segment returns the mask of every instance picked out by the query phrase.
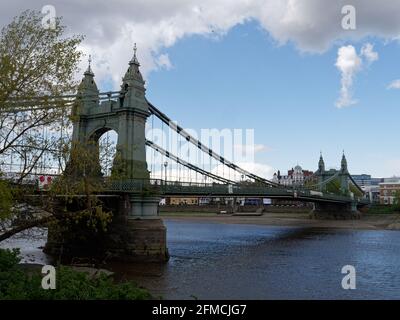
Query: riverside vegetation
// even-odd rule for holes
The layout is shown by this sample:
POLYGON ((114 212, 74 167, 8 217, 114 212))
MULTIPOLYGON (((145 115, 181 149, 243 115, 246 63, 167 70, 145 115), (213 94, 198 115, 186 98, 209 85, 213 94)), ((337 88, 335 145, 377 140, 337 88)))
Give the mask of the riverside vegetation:
POLYGON ((0 249, 0 300, 91 300, 95 299, 106 300, 138 300, 151 299, 152 297, 147 290, 139 287, 134 282, 115 283, 113 279, 104 274, 94 277, 90 277, 87 273, 74 270, 66 266, 60 266, 56 268, 56 289, 52 290, 44 290, 41 286, 42 276, 39 270, 28 271, 23 268, 20 263, 19 250, 0 249))

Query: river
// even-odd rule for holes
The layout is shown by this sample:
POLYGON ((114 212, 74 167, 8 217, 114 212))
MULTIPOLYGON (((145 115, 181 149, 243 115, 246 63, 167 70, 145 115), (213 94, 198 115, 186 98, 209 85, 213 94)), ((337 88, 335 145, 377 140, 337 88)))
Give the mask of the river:
MULTIPOLYGON (((400 299, 400 231, 376 231, 280 227, 190 221, 165 219, 168 232, 168 245, 171 258, 167 264, 112 264, 107 267, 114 271, 119 279, 132 279, 150 290, 154 295, 169 299, 369 299, 400 299), (341 285, 343 275, 340 270, 346 265, 353 265, 356 270, 356 290, 344 290, 341 285)), ((37 229, 33 240, 27 241, 23 234, 2 243, 2 247, 21 247, 25 262, 45 263, 50 260, 38 249, 44 245, 45 234, 43 230, 37 229)))

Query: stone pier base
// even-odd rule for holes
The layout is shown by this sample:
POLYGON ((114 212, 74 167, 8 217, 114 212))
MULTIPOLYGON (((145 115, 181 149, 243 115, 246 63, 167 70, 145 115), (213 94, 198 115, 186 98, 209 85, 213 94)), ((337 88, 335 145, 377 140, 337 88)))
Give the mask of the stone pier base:
POLYGON ((128 218, 124 223, 114 225, 108 241, 107 250, 111 258, 115 260, 150 262, 166 262, 169 258, 166 240, 166 227, 161 219, 140 219, 142 218, 132 219, 128 218))
POLYGON ((361 213, 357 209, 355 205, 351 203, 345 204, 323 203, 315 203, 314 208, 310 214, 310 219, 329 220, 344 220, 361 219, 361 213))
POLYGON ((165 262, 169 259, 166 240, 166 228, 162 220, 158 215, 158 210, 159 198, 153 197, 148 197, 131 196, 127 197, 122 197, 114 203, 106 204, 115 208, 114 216, 106 231, 88 232, 84 229, 78 229, 73 225, 66 227, 67 226, 50 225, 48 231, 48 237, 44 252, 56 257, 62 257, 63 260, 69 261, 74 258, 94 258, 103 261, 113 260, 139 262, 165 262))

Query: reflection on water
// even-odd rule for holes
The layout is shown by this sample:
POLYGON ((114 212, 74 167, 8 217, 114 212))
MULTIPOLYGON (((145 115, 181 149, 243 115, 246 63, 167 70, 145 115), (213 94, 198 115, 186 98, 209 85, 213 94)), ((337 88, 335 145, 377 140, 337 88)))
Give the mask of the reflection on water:
MULTIPOLYGON (((393 299, 400 299, 400 231, 362 231, 327 229, 310 229, 287 227, 277 227, 177 221, 165 219, 168 230, 168 245, 171 258, 167 264, 113 264, 108 267, 117 272, 118 279, 132 279, 151 290, 153 294, 169 299, 191 299, 195 298, 222 299, 393 299), (357 290, 342 290, 341 285, 342 276, 341 269, 344 265, 352 265, 356 267, 357 275, 357 290)), ((46 257, 37 248, 44 244, 43 235, 41 241, 28 243, 12 239, 6 246, 23 245, 23 252, 32 255, 27 261, 46 262, 46 257)))
POLYGON ((22 259, 21 262, 24 263, 47 264, 52 263, 53 259, 49 256, 43 253, 42 250, 45 244, 47 235, 47 229, 43 228, 33 228, 19 233, 10 238, 0 242, 0 248, 19 248, 20 250, 22 259))

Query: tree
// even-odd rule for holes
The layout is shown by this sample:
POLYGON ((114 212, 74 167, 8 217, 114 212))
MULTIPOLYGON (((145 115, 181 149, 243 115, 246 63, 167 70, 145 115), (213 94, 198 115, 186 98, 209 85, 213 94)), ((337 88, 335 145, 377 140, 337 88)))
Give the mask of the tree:
MULTIPOLYGON (((69 114, 70 108, 76 101, 57 98, 51 98, 67 94, 73 95, 78 87, 73 77, 81 54, 77 48, 83 37, 78 36, 63 37, 65 29, 61 24, 61 18, 56 19, 55 29, 42 28, 40 13, 33 11, 25 11, 2 30, 0 38, 0 161, 7 161, 12 153, 18 155, 22 169, 21 176, 16 180, 18 184, 42 161, 52 156, 62 163, 68 163, 64 175, 55 181, 43 206, 48 211, 46 215, 29 219, 21 219, 19 224, 10 228, 10 224, 0 225, 0 242, 17 233, 36 226, 50 223, 67 231, 72 226, 83 229, 89 227, 89 235, 106 230, 112 216, 111 212, 104 210, 102 204, 93 194, 103 188, 103 180, 101 176, 99 162, 101 153, 92 152, 99 147, 97 143, 72 146, 69 137, 60 135, 59 131, 60 125, 69 123, 74 116, 69 114), (48 135, 43 134, 46 129, 48 135)), ((10 203, 4 198, 4 208, 10 208, 10 203)), ((107 152, 114 152, 109 147, 107 152)), ((2 207, 0 197, 0 212, 2 207)))
POLYGON ((7 182, 5 181, 0 180, 0 220, 3 220, 9 217, 11 213, 12 199, 12 195, 9 187, 7 182))
POLYGON ((396 211, 400 211, 400 191, 398 191, 395 193, 394 208, 396 211))
POLYGON ((55 100, 44 97, 49 96, 57 96, 74 92, 77 84, 74 77, 81 54, 78 47, 83 38, 79 36, 64 37, 65 28, 61 23, 61 18, 56 18, 54 28, 43 28, 42 23, 42 17, 39 12, 27 10, 17 17, 8 25, 2 29, 0 36, 0 159, 3 163, 9 162, 12 154, 17 155, 19 161, 22 165, 22 173, 20 180, 31 172, 43 157, 47 157, 56 151, 59 143, 59 129, 62 121, 66 121, 66 101, 61 99, 55 100), (45 136, 44 130, 49 131, 45 136))
MULTIPOLYGON (((68 121, 68 107, 69 102, 64 99, 49 98, 49 96, 59 96, 75 92, 77 84, 74 77, 81 55, 78 47, 82 40, 83 36, 64 36, 65 28, 61 23, 61 18, 56 18, 54 28, 46 28, 42 26, 42 15, 38 12, 29 10, 24 12, 1 30, 0 37, 0 165, 9 162, 13 155, 18 157, 18 162, 21 166, 21 173, 16 182, 21 182, 43 159, 52 157, 60 159, 60 150, 64 143, 64 138, 60 132, 60 126, 68 121)), ((0 179, 0 221, 9 218, 12 199, 9 185, 0 179)), ((26 224, 2 233, 0 241, 18 232, 33 226, 34 220, 26 224)), ((50 219, 46 217, 38 220, 37 224, 44 223, 50 219)))

